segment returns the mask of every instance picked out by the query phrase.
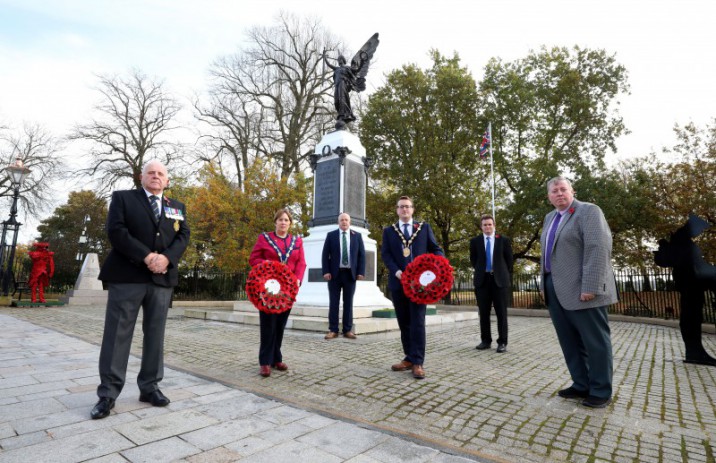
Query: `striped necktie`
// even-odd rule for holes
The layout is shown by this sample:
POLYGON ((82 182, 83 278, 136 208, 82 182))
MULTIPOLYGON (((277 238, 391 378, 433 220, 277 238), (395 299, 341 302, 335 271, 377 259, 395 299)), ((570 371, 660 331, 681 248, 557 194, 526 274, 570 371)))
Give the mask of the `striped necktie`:
POLYGON ((349 262, 348 261, 348 253, 347 242, 346 233, 344 230, 342 233, 342 255, 341 264, 345 267, 347 267, 349 262))
POLYGON ((152 211, 153 212, 156 219, 159 220, 161 215, 157 202, 159 198, 154 195, 150 195, 149 198, 152 211))

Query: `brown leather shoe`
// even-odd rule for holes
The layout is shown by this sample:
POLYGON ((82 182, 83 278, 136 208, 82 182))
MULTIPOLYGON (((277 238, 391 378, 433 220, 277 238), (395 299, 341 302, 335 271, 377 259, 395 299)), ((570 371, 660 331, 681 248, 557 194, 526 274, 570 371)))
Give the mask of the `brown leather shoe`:
POLYGON ((325 336, 324 338, 327 340, 333 339, 338 337, 338 333, 329 331, 325 336))
POLYGON ((350 331, 343 334, 344 337, 350 339, 355 339, 358 337, 351 331, 350 331))
POLYGON ((282 362, 277 362, 272 366, 276 369, 280 371, 286 371, 288 370, 288 366, 286 363, 282 362))
POLYGON ((271 374, 271 369, 269 365, 261 365, 260 368, 260 375, 263 377, 269 377, 271 374))
POLYGON ((404 360, 399 363, 392 365, 391 368, 394 371, 405 371, 409 370, 413 367, 412 363, 406 360, 404 360))
POLYGON ((412 368, 412 374, 415 379, 424 379, 425 377, 425 372, 422 365, 413 365, 412 368))

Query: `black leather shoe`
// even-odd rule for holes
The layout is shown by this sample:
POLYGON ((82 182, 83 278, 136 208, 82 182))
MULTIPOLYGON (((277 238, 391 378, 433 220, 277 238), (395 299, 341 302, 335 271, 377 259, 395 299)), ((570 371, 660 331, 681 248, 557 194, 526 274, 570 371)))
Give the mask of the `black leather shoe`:
POLYGON ((144 402, 150 402, 153 406, 160 407, 167 406, 171 401, 158 389, 149 393, 140 393, 139 401, 144 402))
POLYGON ((604 408, 611 403, 611 398, 605 398, 607 399, 599 398, 594 396, 590 396, 582 401, 582 405, 591 408, 604 408))
POLYGON ((479 350, 485 350, 490 348, 491 344, 492 343, 482 342, 480 344, 476 346, 476 349, 479 350))
POLYGON ((507 351, 506 346, 506 344, 498 344, 496 351, 498 353, 504 353, 507 351))
POLYGON ((101 397, 94 407, 91 412, 91 419, 101 419, 106 417, 110 414, 110 410, 115 407, 115 399, 107 397, 101 397))
POLYGON ((698 357, 688 357, 684 359, 684 363, 699 364, 703 365, 716 366, 716 359, 712 358, 708 354, 698 357))
POLYGON ((578 390, 571 386, 567 388, 558 391, 558 396, 566 399, 570 399, 579 398, 586 399, 589 395, 587 391, 582 391, 578 390))

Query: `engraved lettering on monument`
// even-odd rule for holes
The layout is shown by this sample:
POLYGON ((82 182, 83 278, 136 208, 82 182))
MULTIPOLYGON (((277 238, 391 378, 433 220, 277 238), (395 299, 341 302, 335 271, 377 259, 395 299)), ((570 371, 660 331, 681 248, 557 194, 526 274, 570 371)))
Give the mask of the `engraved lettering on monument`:
POLYGON ((315 183, 314 213, 313 215, 314 219, 329 217, 332 222, 339 213, 340 199, 340 165, 338 159, 333 159, 318 163, 315 175, 315 183))
POLYGON ((365 202, 366 179, 363 165, 353 161, 347 160, 345 166, 345 182, 344 211, 350 215, 354 223, 363 226, 365 218, 364 216, 365 202))
POLYGON ((366 261, 365 280, 370 281, 376 281, 375 257, 375 252, 366 250, 366 261))

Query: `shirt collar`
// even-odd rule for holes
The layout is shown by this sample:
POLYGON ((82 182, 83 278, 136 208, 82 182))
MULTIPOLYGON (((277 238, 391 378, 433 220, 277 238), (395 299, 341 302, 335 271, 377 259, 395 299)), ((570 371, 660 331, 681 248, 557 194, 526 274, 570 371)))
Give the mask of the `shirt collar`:
POLYGON ((162 196, 163 198, 163 193, 158 194, 156 195, 143 188, 144 191, 148 199, 151 195, 156 196, 161 202, 162 196))

